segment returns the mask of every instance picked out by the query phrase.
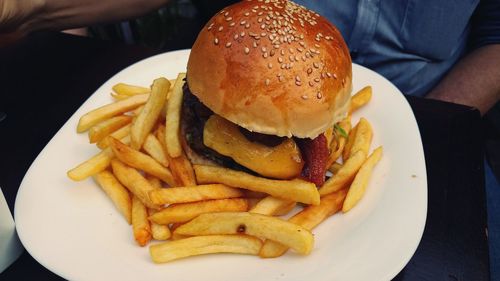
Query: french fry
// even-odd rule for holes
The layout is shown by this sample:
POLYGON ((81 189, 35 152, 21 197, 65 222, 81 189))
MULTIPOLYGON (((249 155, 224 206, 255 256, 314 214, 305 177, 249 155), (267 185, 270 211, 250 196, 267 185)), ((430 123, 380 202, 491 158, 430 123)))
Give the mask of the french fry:
POLYGON ((149 98, 144 107, 137 117, 133 120, 131 130, 131 147, 137 150, 141 148, 144 141, 147 136, 155 124, 160 114, 161 110, 164 106, 167 98, 168 91, 170 87, 170 81, 164 78, 159 78, 154 80, 149 98))
POLYGON ((356 124, 356 126, 352 128, 350 132, 348 133, 348 137, 343 149, 342 153, 342 157, 344 162, 348 160, 349 156, 350 156, 351 148, 354 142, 354 137, 356 134, 358 126, 356 124))
MULTIPOLYGON (((327 218, 340 210, 348 191, 344 189, 328 195, 322 198, 320 205, 307 207, 300 212, 296 214, 287 221, 301 226, 309 230, 313 229, 327 218)), ((283 255, 288 249, 288 247, 278 242, 270 240, 266 240, 260 251, 259 255, 264 258, 271 258, 283 255)))
POLYGON ((197 236, 150 246, 150 254, 154 263, 163 263, 187 257, 207 254, 222 253, 235 253, 242 254, 257 255, 262 245, 261 239, 245 235, 211 235, 209 236, 197 236))
POLYGON ((136 169, 129 167, 117 159, 113 159, 111 162, 112 169, 114 174, 119 181, 140 200, 145 205, 150 208, 157 209, 161 206, 152 203, 149 197, 149 192, 155 189, 136 169))
MULTIPOLYGON (((181 155, 176 158, 171 158, 168 153, 165 154, 169 162, 169 167, 171 170, 175 181, 179 184, 171 186, 192 186, 197 185, 195 174, 191 162, 187 158, 187 157, 183 151, 181 151, 181 155)), ((160 142, 165 147, 165 126, 159 126, 157 133, 157 137, 160 142)))
POLYGON ((158 205, 167 204, 186 203, 206 200, 223 199, 242 197, 243 193, 239 189, 219 184, 211 184, 205 185, 179 187, 173 187, 155 190, 148 194, 153 202, 158 205))
POLYGON ((186 222, 196 217, 201 214, 207 213, 235 211, 235 212, 248 210, 248 204, 246 199, 236 198, 234 199, 229 199, 211 200, 171 205, 164 209, 150 216, 150 220, 159 224, 165 224, 181 222, 186 222))
POLYGON ((96 144, 100 149, 104 149, 108 147, 109 146, 109 142, 108 137, 112 137, 117 139, 121 139, 127 136, 129 137, 131 124, 129 124, 113 132, 106 137, 104 138, 96 144))
POLYGON ((328 168, 328 172, 329 170, 333 175, 337 174, 340 169, 342 166, 343 165, 337 162, 335 162, 328 168))
POLYGON ((103 150, 94 156, 80 164, 76 167, 72 169, 67 172, 67 176, 71 179, 75 181, 79 181, 83 180, 104 170, 108 167, 114 155, 111 149, 108 148, 103 150))
POLYGON ((360 150, 364 152, 366 156, 367 155, 368 155, 373 134, 371 126, 369 122, 364 118, 360 118, 359 122, 356 127, 357 127, 353 142, 349 152, 349 156, 347 157, 350 157, 355 153, 360 150))
POLYGON ((159 178, 171 186, 175 184, 174 180, 171 173, 168 169, 164 167, 151 157, 143 153, 133 149, 113 138, 110 138, 110 146, 117 158, 126 164, 130 166, 141 170, 151 175, 153 175, 159 178))
POLYGON ((350 106, 350 113, 351 113, 355 111, 366 104, 371 100, 372 94, 372 88, 371 86, 367 86, 362 89, 352 96, 350 106))
POLYGON ((104 171, 97 173, 94 177, 95 180, 112 201, 117 209, 118 209, 128 223, 131 224, 131 212, 132 204, 129 192, 114 176, 110 171, 104 170, 104 171))
MULTIPOLYGON (((335 141, 335 146, 330 153, 329 158, 327 162, 327 167, 330 167, 341 155, 347 142, 347 139, 343 136, 337 134, 338 137, 336 143, 335 141)), ((343 129, 345 133, 349 134, 349 133, 351 129, 351 118, 349 115, 348 117, 342 120, 338 125, 343 129)))
POLYGON ((128 111, 138 107, 145 103, 149 97, 149 94, 142 94, 140 95, 136 95, 126 99, 122 100, 100 107, 89 112, 82 116, 79 121, 77 128, 77 132, 81 133, 89 129, 96 124, 104 120, 128 111))
POLYGON ((357 204, 364 194, 370 177, 372 173, 374 166, 378 163, 382 156, 382 148, 381 146, 376 149, 372 153, 363 164, 356 175, 350 187, 345 200, 343 204, 342 211, 346 212, 353 208, 357 204))
POLYGON ((121 100, 126 99, 130 97, 131 96, 127 95, 118 94, 114 92, 112 92, 111 95, 115 100, 121 100))
POLYGON ((275 217, 245 212, 222 212, 218 213, 209 213, 203 214, 179 227, 174 231, 182 235, 208 235, 231 234, 245 234, 268 239, 281 243, 295 250, 299 253, 305 255, 309 254, 313 247, 314 243, 314 238, 310 231, 303 227, 275 217))
POLYGON ((299 179, 287 180, 272 180, 251 175, 247 173, 220 167, 199 165, 194 165, 195 174, 199 183, 207 184, 208 183, 220 183, 235 187, 238 187, 255 191, 263 192, 276 197, 303 203, 308 204, 318 205, 320 200, 318 191, 313 183, 307 182, 299 179))
POLYGON ((140 246, 144 246, 148 244, 151 239, 151 229, 150 224, 147 218, 148 214, 147 209, 141 201, 140 199, 133 195, 132 202, 132 224, 134 237, 136 241, 140 246))
POLYGON ((149 134, 146 138, 143 145, 143 149, 153 158, 165 167, 169 167, 169 163, 166 156, 166 152, 160 142, 153 134, 149 134))
POLYGON ((95 143, 100 141, 113 132, 119 129, 128 124, 132 121, 132 117, 123 115, 121 116, 116 116, 105 120, 97 124, 90 128, 88 134, 90 143, 95 143))
POLYGON ((168 100, 167 105, 167 116, 165 125, 166 129, 165 136, 165 142, 168 154, 173 158, 179 157, 182 153, 182 149, 179 137, 180 127, 180 120, 182 104, 183 96, 183 91, 182 89, 186 75, 185 73, 179 73, 171 93, 168 100))
MULTIPOLYGON (((79 181, 83 180, 104 170, 110 165, 111 159, 115 156, 111 148, 106 148, 100 152, 89 159, 83 162, 76 167, 67 172, 69 178, 75 181, 79 181)), ((125 144, 130 143, 130 138, 127 136, 120 141, 125 144)))
POLYGON ((280 208, 279 209, 275 211, 274 216, 282 216, 286 215, 292 211, 297 205, 297 202, 291 202, 287 205, 285 205, 280 208))
POLYGON ((367 157, 363 151, 358 151, 350 158, 344 163, 337 173, 327 180, 324 184, 319 190, 321 196, 337 191, 346 187, 353 179, 367 157))
MULTIPOLYGON (((171 232, 168 226, 169 225, 161 225, 154 222, 150 222, 151 227, 151 231, 152 237, 156 240, 168 240, 171 236, 171 232)), ((158 211, 150 208, 148 210, 149 217, 150 216, 156 213, 158 211)))
POLYGON ((145 94, 150 93, 151 90, 149 88, 140 86, 133 85, 122 83, 118 83, 113 86, 112 89, 116 94, 120 95, 131 96, 141 94, 145 94))
POLYGON ((159 179, 155 177, 150 175, 146 175, 146 177, 145 177, 151 185, 152 186, 156 189, 163 189, 163 187, 160 179, 159 179))
POLYGON ((285 209, 289 206, 295 206, 295 201, 273 197, 274 196, 267 196, 258 202, 253 208, 248 211, 251 213, 255 213, 264 215, 268 215, 272 216, 277 215, 277 213, 281 210, 285 209))

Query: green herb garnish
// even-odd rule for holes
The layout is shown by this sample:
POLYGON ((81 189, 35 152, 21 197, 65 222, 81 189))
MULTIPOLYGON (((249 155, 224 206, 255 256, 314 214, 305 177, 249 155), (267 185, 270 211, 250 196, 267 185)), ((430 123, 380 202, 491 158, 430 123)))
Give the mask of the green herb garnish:
POLYGON ((337 124, 334 125, 335 130, 337 130, 341 136, 347 139, 348 137, 348 135, 344 129, 337 124))

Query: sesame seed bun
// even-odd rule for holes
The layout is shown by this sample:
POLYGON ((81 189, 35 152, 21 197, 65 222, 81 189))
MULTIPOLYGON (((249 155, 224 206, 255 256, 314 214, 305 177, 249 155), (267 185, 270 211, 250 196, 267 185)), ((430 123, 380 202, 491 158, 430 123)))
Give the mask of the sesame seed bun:
POLYGON ((290 1, 275 0, 277 1, 243 1, 225 8, 214 16, 202 30, 192 48, 187 68, 187 80, 190 90, 204 104, 217 114, 251 131, 280 136, 307 138, 314 138, 345 116, 349 106, 352 74, 351 60, 348 49, 340 33, 333 25, 320 15, 290 1))

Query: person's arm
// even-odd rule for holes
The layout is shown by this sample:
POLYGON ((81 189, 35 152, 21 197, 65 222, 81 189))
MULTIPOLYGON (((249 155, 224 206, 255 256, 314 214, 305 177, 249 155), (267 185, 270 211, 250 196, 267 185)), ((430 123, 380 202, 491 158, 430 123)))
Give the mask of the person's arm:
POLYGON ((475 50, 466 56, 460 61, 454 67, 446 76, 426 97, 472 106, 478 108, 483 115, 494 105, 500 100, 500 44, 492 44, 483 46, 475 50))
POLYGON ((459 61, 446 76, 426 97, 472 106, 478 108, 483 115, 500 100, 500 0, 482 0, 475 11, 471 23, 471 28, 469 42, 469 46, 473 51, 459 61))
POLYGON ((17 32, 22 34, 26 34, 38 30, 50 29, 51 30, 61 30, 65 29, 85 26, 98 23, 117 21, 137 17, 160 7, 169 1, 167 0, 0 0, 0 33, 5 32, 17 32))

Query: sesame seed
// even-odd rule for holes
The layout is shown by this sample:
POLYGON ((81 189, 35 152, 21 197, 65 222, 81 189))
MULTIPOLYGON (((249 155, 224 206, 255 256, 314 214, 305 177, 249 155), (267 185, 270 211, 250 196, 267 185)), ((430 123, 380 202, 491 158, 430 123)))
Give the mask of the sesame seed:
POLYGON ((337 79, 337 75, 334 73, 333 75, 334 79, 337 79))
POLYGON ((271 49, 270 51, 270 55, 271 57, 274 56, 275 52, 274 49, 271 49))
POLYGON ((320 99, 322 98, 322 96, 321 92, 318 92, 317 94, 317 98, 320 99))
POLYGON ((318 44, 313 45, 318 48, 320 48, 320 45, 318 44))
POLYGON ((259 27, 261 27, 261 29, 265 29, 265 24, 263 24, 259 27))
POLYGON ((283 62, 283 58, 282 57, 278 57, 278 62, 281 63, 283 62))
POLYGON ((319 68, 319 64, 316 62, 314 62, 313 65, 315 68, 319 68))
POLYGON ((265 83, 267 87, 270 83, 270 80, 268 79, 267 80, 266 78, 265 83))
POLYGON ((234 37, 235 40, 238 39, 239 35, 237 34, 235 34, 234 37))
POLYGON ((228 17, 224 20, 229 21, 230 21, 234 18, 231 17, 228 17))
POLYGON ((298 52, 302 52, 304 50, 302 48, 298 47, 296 48, 298 52))
POLYGON ((246 23, 246 21, 244 20, 240 22, 240 25, 245 25, 246 23))
POLYGON ((218 38, 215 38, 214 40, 214 44, 217 45, 218 45, 219 41, 218 38))
POLYGON ((318 42, 320 42, 320 38, 316 37, 315 40, 318 42))
POLYGON ((233 44, 231 42, 227 42, 225 46, 228 48, 233 44))
POLYGON ((234 22, 232 22, 228 25, 231 27, 235 26, 236 23, 234 22))
POLYGON ((307 100, 308 98, 308 96, 306 95, 302 95, 301 97, 302 99, 307 100))
POLYGON ((262 52, 266 52, 267 51, 266 47, 263 47, 261 48, 262 52))
POLYGON ((279 44, 277 44, 273 45, 274 48, 277 49, 279 48, 279 44))
POLYGON ((307 74, 311 74, 313 70, 311 69, 313 68, 308 68, 307 70, 307 74))
POLYGON ((315 83, 316 82, 320 82, 320 79, 318 78, 314 78, 315 83))
POLYGON ((254 40, 253 45, 253 47, 256 48, 257 46, 257 44, 254 40))
POLYGON ((225 12, 224 16, 227 17, 229 14, 229 12, 225 12))
POLYGON ((294 52, 295 51, 291 48, 289 48, 289 51, 292 55, 294 52))
POLYGON ((332 76, 330 72, 326 72, 326 74, 330 79, 332 76))
POLYGON ((301 86, 303 84, 299 81, 295 81, 295 83, 297 86, 301 86))
POLYGON ((223 30, 223 26, 220 26, 218 29, 219 33, 220 32, 223 30))
POLYGON ((244 31, 240 33, 240 37, 244 37, 245 36, 245 32, 244 31))
POLYGON ((268 63, 268 68, 271 69, 272 69, 272 63, 268 63))
POLYGON ((247 23, 245 26, 245 28, 249 29, 248 28, 250 27, 250 23, 247 23))
POLYGON ((268 54, 266 51, 265 54, 264 52, 262 56, 265 58, 269 57, 268 56, 268 54))
POLYGON ((261 37, 265 37, 267 34, 264 32, 262 32, 261 35, 261 37))
POLYGON ((299 76, 297 75, 295 78, 296 81, 301 82, 301 80, 299 76))
POLYGON ((284 63, 282 64, 281 65, 281 69, 285 69, 286 68, 286 64, 284 63))
POLYGON ((251 14, 249 12, 245 12, 244 14, 245 16, 249 16, 251 14))
POLYGON ((248 54, 250 51, 251 50, 247 47, 245 47, 244 50, 245 54, 248 54))
POLYGON ((284 79, 284 77, 283 76, 279 76, 278 79, 281 83, 284 79))
POLYGON ((258 23, 262 23, 263 19, 262 18, 258 18, 258 21, 257 19, 258 23))
POLYGON ((311 87, 315 86, 313 85, 315 84, 311 81, 308 82, 311 87))
POLYGON ((280 52, 283 57, 285 54, 285 52, 282 48, 280 52))

